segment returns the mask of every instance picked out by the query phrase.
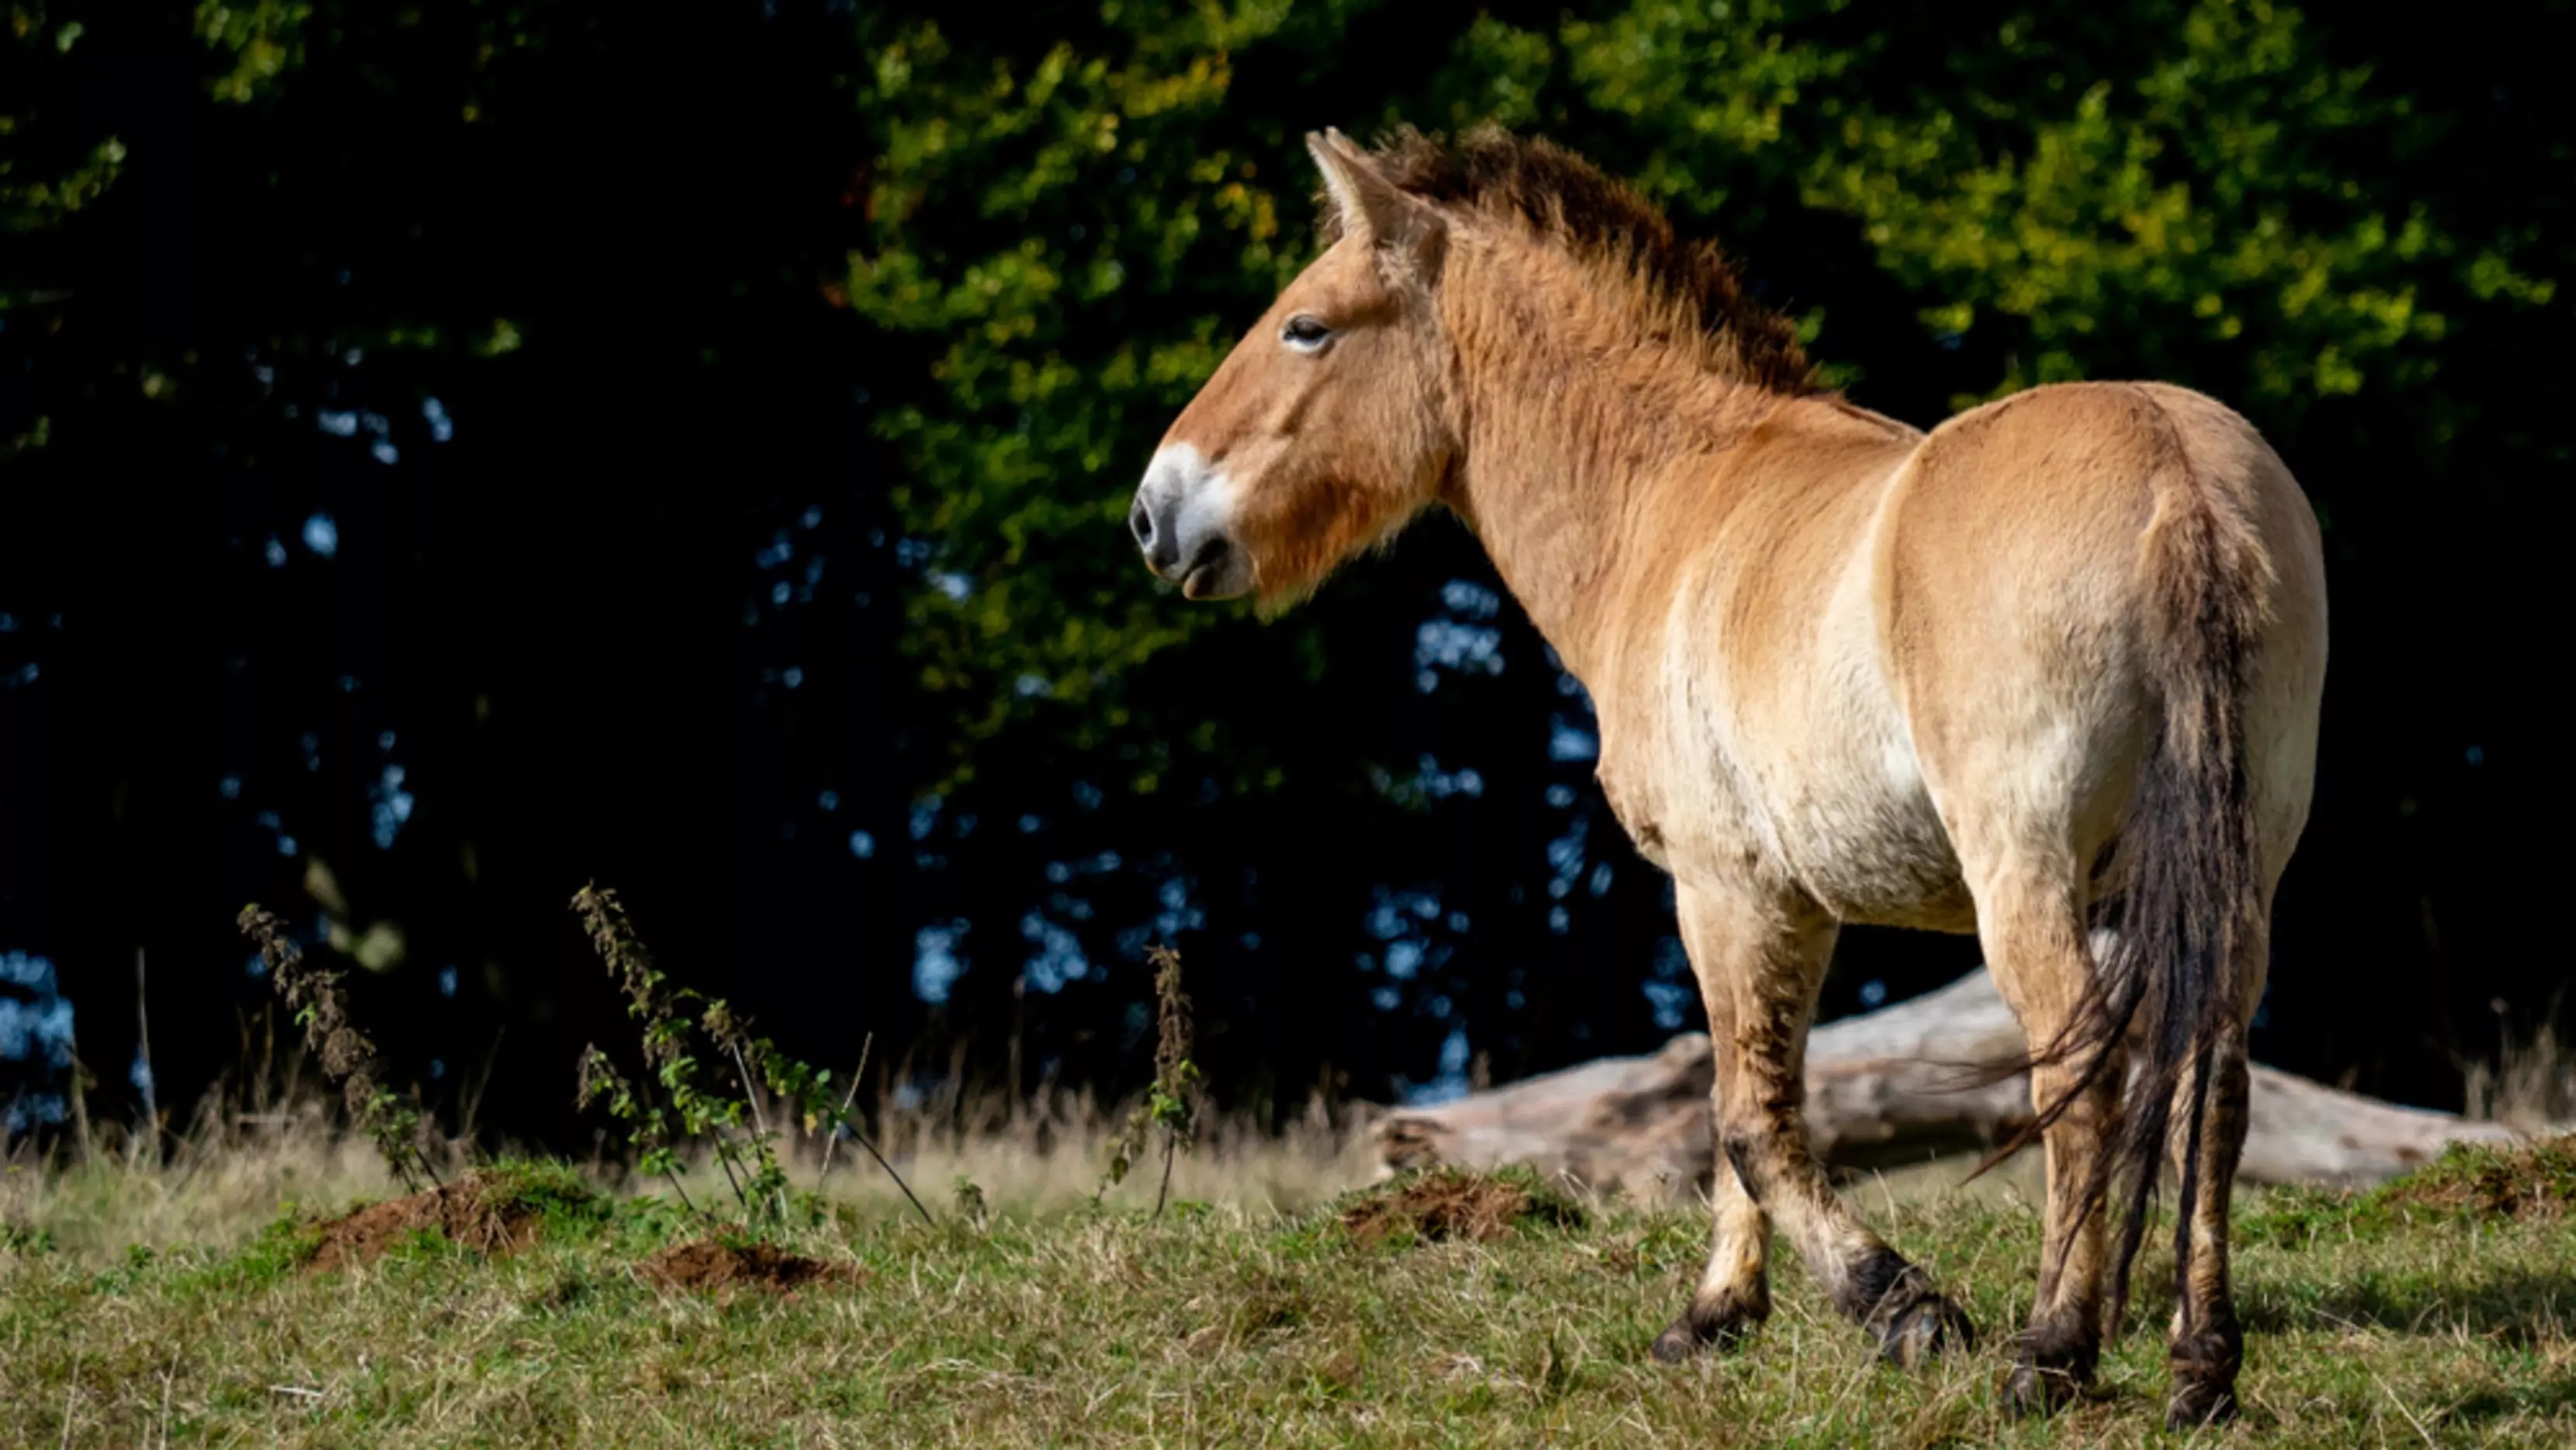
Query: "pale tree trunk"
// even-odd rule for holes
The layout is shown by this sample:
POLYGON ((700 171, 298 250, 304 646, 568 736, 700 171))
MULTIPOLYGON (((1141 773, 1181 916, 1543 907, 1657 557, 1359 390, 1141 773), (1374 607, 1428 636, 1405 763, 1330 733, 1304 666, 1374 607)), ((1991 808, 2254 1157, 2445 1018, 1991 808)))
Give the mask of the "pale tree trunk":
MULTIPOLYGON (((1376 1127, 1380 1162, 1390 1170, 1442 1162, 1475 1168, 1519 1164, 1606 1190, 1617 1184, 1633 1195, 1684 1198, 1703 1190, 1714 1162, 1710 1121, 1711 1048, 1705 1034, 1684 1034, 1649 1056, 1605 1059, 1434 1106, 1392 1111, 1376 1127)), ((1983 969, 1937 992, 1815 1029, 1807 1056, 1807 1121, 1821 1151, 1838 1168, 1882 1168, 1995 1146, 2027 1121, 2031 1113, 2026 1076, 1962 1089, 1967 1069, 2024 1052, 2024 1036, 1983 969)), ((2504 1141, 2517 1137, 2509 1128, 2347 1093, 2259 1065, 2252 1072, 2249 1134, 2239 1176, 2248 1182, 2367 1185, 2428 1162, 2453 1140, 2504 1141)))

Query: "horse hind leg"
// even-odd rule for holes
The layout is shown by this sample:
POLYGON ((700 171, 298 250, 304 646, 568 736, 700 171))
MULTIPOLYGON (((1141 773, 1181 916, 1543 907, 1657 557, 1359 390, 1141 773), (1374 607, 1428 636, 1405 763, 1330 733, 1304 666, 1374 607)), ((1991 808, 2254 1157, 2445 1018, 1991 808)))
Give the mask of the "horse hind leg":
POLYGON ((1678 1353, 1703 1339, 1701 1325, 1744 1327, 1769 1306, 1760 1244, 1766 1219, 1780 1226, 1838 1310, 1875 1334, 1886 1357, 1909 1368, 1974 1340, 1970 1323, 1923 1272, 1889 1247, 1835 1194, 1812 1150, 1803 1117, 1805 1038, 1836 932, 1831 919, 1808 903, 1766 902, 1698 887, 1678 893, 1683 932, 1717 1038, 1715 1103, 1721 1189, 1712 1259, 1688 1311, 1657 1343, 1678 1353), (1730 1170, 1744 1199, 1730 1199, 1724 1182, 1730 1170))
MULTIPOLYGON (((2249 1118, 2250 1073, 2245 1026, 2251 1011, 2250 1000, 2227 1029, 2205 1047, 2209 1083, 2204 1095, 2192 1203, 2177 1205, 2177 1215, 2189 1215, 2189 1248, 2177 1270, 2177 1308, 2168 1351, 2173 1384, 2167 1414, 2169 1429, 2185 1430, 2233 1419, 2237 1411, 2236 1382, 2241 1369, 2243 1337, 2233 1304, 2230 1278, 2229 1219, 2233 1180, 2240 1161, 2249 1118)), ((2196 1093, 2188 1074, 2174 1104, 2174 1127, 2170 1135, 2176 1184, 2184 1181, 2185 1160, 2192 1150, 2189 1118, 2196 1093)), ((2248 997, 2259 996, 2260 968, 2247 975, 2253 985, 2248 997)))
MULTIPOLYGON (((2117 1121, 2125 1066, 2117 1049, 2088 1083, 2084 1059, 2040 1061, 2030 1075, 2035 1112, 2063 1100, 2066 1108, 2042 1135, 2047 1170, 2041 1273, 2030 1319, 2018 1339, 2004 1393, 2016 1413, 2046 1413, 2073 1399, 2089 1384, 2098 1361, 2103 1332, 2103 1281, 2106 1262, 2106 1207, 2095 1191, 2117 1121)), ((2035 1052, 2044 1054, 2077 1019, 2094 972, 2074 894, 2066 886, 2007 881, 1980 892, 1980 932, 1990 971, 2035 1052)))

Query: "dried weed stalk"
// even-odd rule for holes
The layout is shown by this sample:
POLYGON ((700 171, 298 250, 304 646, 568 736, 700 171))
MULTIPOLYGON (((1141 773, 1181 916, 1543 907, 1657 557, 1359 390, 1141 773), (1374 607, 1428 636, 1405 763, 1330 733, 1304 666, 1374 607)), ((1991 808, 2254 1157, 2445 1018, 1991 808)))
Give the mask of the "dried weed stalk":
POLYGON ((310 967, 283 919, 253 903, 243 909, 236 924, 257 947, 274 985, 304 1031, 307 1047, 319 1060, 327 1077, 340 1087, 349 1117, 368 1132, 387 1162, 411 1192, 422 1186, 412 1171, 415 1164, 431 1185, 444 1186, 421 1144, 423 1121, 417 1109, 379 1082, 380 1060, 375 1044, 351 1022, 341 972, 310 967))
POLYGON ((1181 987, 1180 953, 1165 944, 1149 948, 1149 959, 1155 967, 1158 1030, 1155 1079, 1144 1102, 1133 1111, 1113 1145, 1111 1160, 1099 1194, 1124 1181, 1156 1127, 1163 1129, 1164 1164, 1154 1212, 1159 1218, 1167 1200, 1175 1155, 1193 1139, 1199 1071, 1192 1060, 1193 1026, 1191 1003, 1181 987))

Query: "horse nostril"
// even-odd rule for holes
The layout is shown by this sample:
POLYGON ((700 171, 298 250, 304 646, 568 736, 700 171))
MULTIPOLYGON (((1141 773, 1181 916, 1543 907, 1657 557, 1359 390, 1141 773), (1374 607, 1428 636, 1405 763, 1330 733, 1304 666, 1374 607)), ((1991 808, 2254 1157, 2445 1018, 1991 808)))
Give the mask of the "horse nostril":
POLYGON ((1149 551, 1153 548, 1156 530, 1151 512, 1143 499, 1139 498, 1132 509, 1130 519, 1131 530, 1140 547, 1149 551))

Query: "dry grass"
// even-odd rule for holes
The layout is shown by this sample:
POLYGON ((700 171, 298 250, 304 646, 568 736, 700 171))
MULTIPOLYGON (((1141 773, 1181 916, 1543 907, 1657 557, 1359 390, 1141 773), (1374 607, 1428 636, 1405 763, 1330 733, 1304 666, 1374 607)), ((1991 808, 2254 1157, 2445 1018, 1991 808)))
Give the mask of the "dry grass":
POLYGON ((2508 1033, 2496 1063, 2474 1062, 2465 1067, 2467 1117, 2501 1122, 2527 1133, 2562 1131, 2576 1123, 2576 1053, 2559 1036, 2554 1026, 2545 1023, 2526 1041, 2508 1033))
MULTIPOLYGON (((918 1190, 944 1194, 959 1176, 976 1183, 993 1209, 1025 1215, 1053 1213, 1089 1203, 1101 1189, 1102 1171, 1129 1115, 1081 1095, 1065 1094, 1018 1108, 996 1095, 881 1114, 882 1147, 918 1190)), ((1202 1119, 1194 1143, 1173 1162, 1170 1195, 1174 1201, 1224 1205, 1260 1213, 1292 1213, 1320 1205, 1377 1173, 1362 1112, 1328 1112, 1319 1105, 1270 1129, 1243 1115, 1202 1119)), ((832 1194, 890 1212, 901 1206, 899 1196, 873 1165, 844 1149, 833 1172, 832 1194)), ((1105 1194, 1106 1203, 1150 1206, 1158 1190, 1154 1175, 1140 1174, 1105 1194)), ((810 1145, 798 1144, 795 1177, 803 1183, 819 1156, 810 1145)))
MULTIPOLYGON (((20 1250, 0 1256, 0 1444, 555 1445, 1697 1444, 1839 1446, 2164 1445, 2157 1266, 2129 1333, 2105 1358, 2101 1396, 2043 1424, 2007 1419, 1997 1394, 2011 1324, 2026 1305, 2039 1228, 2029 1201, 1979 1189, 1873 1203, 1875 1220, 1934 1271, 1989 1333, 1981 1348, 1914 1375, 1888 1369, 1783 1257, 1773 1320, 1738 1351, 1675 1369, 1653 1364, 1645 1348, 1695 1276, 1706 1239, 1701 1214, 1592 1200, 1577 1213, 1515 1213, 1509 1234, 1353 1234, 1344 1220, 1374 1200, 1429 1211, 1417 1179, 1302 1212, 1182 1202, 1157 1221, 1143 1202, 922 1224, 885 1203, 839 1209, 767 1246, 731 1242, 664 1200, 558 1197, 526 1247, 486 1254, 421 1234, 367 1265, 315 1270, 310 1230, 271 1226, 237 1247, 95 1257, 20 1250)), ((2252 1194, 2240 1236, 2240 1302, 2251 1332, 2244 1425, 2188 1442, 2334 1446, 2576 1443, 2576 1228, 2566 1216, 2392 1213, 2404 1195, 2252 1194)), ((1431 1199, 1493 1205, 1545 1197, 1539 1185, 1451 1176, 1431 1199)), ((2440 1171, 2471 1182, 2487 1165, 2464 1156, 2440 1171)), ((563 1169, 512 1169, 540 1186, 563 1169)), ((131 1185, 110 1203, 147 1203, 131 1185)))
MULTIPOLYGON (((252 1095, 224 1091, 202 1104, 187 1133, 167 1136, 158 1159, 130 1135, 103 1125, 85 1155, 69 1148, 44 1164, 23 1141, 0 1172, 0 1228, 48 1236, 55 1252, 87 1265, 118 1261, 132 1248, 237 1250, 293 1205, 316 1210, 397 1197, 408 1191, 368 1141, 336 1130, 329 1101, 290 1064, 269 1090, 252 1095)), ((950 1094, 877 1114, 881 1147, 914 1190, 936 1206, 964 1179, 992 1210, 1026 1217, 1061 1213, 1092 1203, 1125 1115, 1068 1093, 1014 1107, 996 1094, 950 1094)), ((1173 1168, 1173 1200, 1284 1215, 1321 1205, 1375 1175, 1363 1118, 1316 1108, 1270 1130, 1242 1116, 1211 1118, 1173 1168)), ((791 1183, 863 1218, 911 1212, 898 1189, 868 1157, 845 1142, 827 1154, 823 1138, 790 1131, 780 1146, 791 1183)), ((692 1202, 731 1205, 722 1168, 703 1153, 689 1157, 680 1181, 692 1202)), ((453 1140, 430 1145, 430 1156, 450 1183, 469 1171, 476 1152, 453 1140)), ((650 1192, 668 1185, 628 1181, 619 1164, 587 1164, 586 1175, 615 1193, 650 1192)), ((1158 1184, 1143 1178, 1105 1194, 1110 1207, 1152 1202, 1158 1184)))
POLYGON ((327 1105, 316 1096, 259 1107, 210 1101, 193 1127, 156 1159, 132 1136, 110 1129, 95 1135, 90 1153, 66 1152, 64 1161, 44 1164, 22 1140, 0 1175, 0 1225, 49 1236, 56 1252, 82 1263, 108 1262, 137 1247, 154 1252, 178 1248, 239 1249, 290 1204, 322 1204, 386 1198, 406 1191, 370 1141, 336 1131, 327 1105))
MULTIPOLYGON (((997 1099, 937 1100, 877 1115, 882 1141, 941 1216, 925 1227, 869 1161, 798 1138, 782 1145, 798 1185, 821 1188, 820 1211, 770 1239, 749 1240, 594 1169, 504 1164, 477 1190, 512 1228, 469 1245, 443 1231, 449 1215, 371 1210, 398 1227, 357 1262, 322 1267, 319 1213, 396 1191, 367 1144, 334 1136, 319 1108, 217 1104, 159 1161, 108 1133, 82 1164, 13 1163, 0 1194, 0 1444, 550 1445, 1704 1444, 1885 1447, 2162 1444, 2164 1267, 2148 1261, 2131 1330, 2104 1358, 2101 1395, 2044 1424, 2008 1419, 1996 1391, 2037 1260, 2038 1217, 2027 1182, 1999 1174, 1962 1188, 1956 1163, 1859 1180, 1848 1189, 1899 1248, 1927 1264, 1988 1334, 1978 1349, 1913 1376, 1888 1369, 1780 1252, 1774 1318, 1739 1350, 1676 1369, 1653 1364, 1645 1347, 1688 1290, 1706 1247, 1702 1212, 1566 1195, 1529 1177, 1431 1174, 1376 1187, 1361 1125, 1316 1113, 1268 1134, 1241 1120, 1212 1122, 1176 1168, 1172 1209, 1156 1220, 1150 1180, 1092 1198, 1118 1115, 1067 1097, 1016 1110, 997 1099)), ((2576 1444, 2576 1215, 2530 1209, 2566 1198, 2567 1147, 2458 1155, 2377 1194, 2252 1192, 2240 1206, 2238 1286, 2250 1337, 2243 1426, 2188 1442, 2320 1446, 2576 1444)), ((688 1177, 698 1203, 725 1201, 717 1169, 700 1163, 688 1177)))

